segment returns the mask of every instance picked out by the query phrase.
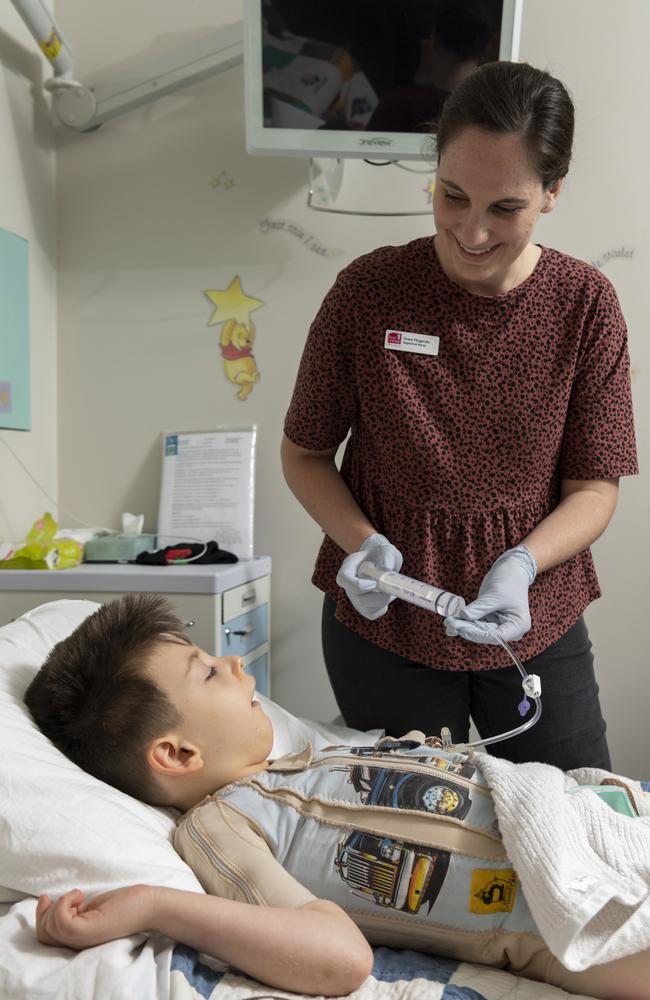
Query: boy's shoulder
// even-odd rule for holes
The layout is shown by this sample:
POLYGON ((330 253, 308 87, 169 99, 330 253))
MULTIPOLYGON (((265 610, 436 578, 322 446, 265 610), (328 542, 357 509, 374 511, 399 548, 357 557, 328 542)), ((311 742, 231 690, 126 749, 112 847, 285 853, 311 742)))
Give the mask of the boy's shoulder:
POLYGON ((179 822, 174 837, 174 846, 181 857, 192 870, 207 893, 257 905, 299 907, 317 898, 289 874, 277 860, 275 847, 267 833, 251 814, 221 797, 220 790, 204 799, 185 814, 179 822))
POLYGON ((255 849, 261 849, 261 831, 250 816, 236 808, 223 797, 224 789, 219 789, 196 804, 179 819, 174 835, 174 847, 182 856, 187 846, 193 844, 221 844, 225 850, 244 843, 255 849))

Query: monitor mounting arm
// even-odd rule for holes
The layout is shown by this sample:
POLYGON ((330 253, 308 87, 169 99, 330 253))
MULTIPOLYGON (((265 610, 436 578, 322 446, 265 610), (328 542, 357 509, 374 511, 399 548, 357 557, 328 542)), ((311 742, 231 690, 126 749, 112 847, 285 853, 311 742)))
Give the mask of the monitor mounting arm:
POLYGON ((62 124, 81 132, 91 131, 109 119, 229 68, 243 60, 243 31, 241 21, 205 33, 200 39, 184 46, 165 56, 152 57, 141 61, 120 79, 94 87, 85 85, 75 78, 72 52, 44 0, 10 0, 52 66, 55 75, 43 85, 52 95, 54 108, 58 119, 62 124))

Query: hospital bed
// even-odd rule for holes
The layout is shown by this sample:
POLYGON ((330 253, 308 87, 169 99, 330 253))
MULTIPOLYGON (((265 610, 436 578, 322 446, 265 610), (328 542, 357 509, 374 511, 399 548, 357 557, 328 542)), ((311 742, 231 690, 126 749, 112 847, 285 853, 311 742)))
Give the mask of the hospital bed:
MULTIPOLYGON (((49 603, 0 628, 0 997, 15 1000, 172 1000, 251 1000, 257 998, 294 996, 267 987, 167 939, 139 935, 80 952, 39 945, 34 932, 35 897, 43 891, 55 896, 76 886, 92 894, 124 884, 146 882, 203 892, 191 871, 174 851, 170 840, 178 817, 173 811, 150 807, 92 778, 63 757, 35 727, 22 701, 25 689, 54 644, 71 632, 97 605, 87 601, 64 601, 49 603)), ((503 971, 414 952, 377 948, 372 976, 354 995, 355 1000, 423 1000, 559 1000, 569 995, 561 990, 519 978, 503 971)), ((266 699, 261 699, 275 729, 274 756, 296 749, 309 738, 316 746, 337 743, 370 745, 377 735, 298 719, 266 699)))

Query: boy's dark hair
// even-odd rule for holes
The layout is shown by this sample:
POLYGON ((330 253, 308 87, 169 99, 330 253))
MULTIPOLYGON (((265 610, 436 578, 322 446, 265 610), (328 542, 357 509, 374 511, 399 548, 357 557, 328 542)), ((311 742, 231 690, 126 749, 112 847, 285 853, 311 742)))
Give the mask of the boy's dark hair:
POLYGON ((444 102, 436 130, 435 142, 438 160, 447 145, 466 127, 477 127, 498 134, 521 134, 527 147, 533 164, 546 190, 568 173, 571 158, 574 129, 574 106, 568 91, 560 81, 546 72, 524 63, 502 61, 484 64, 459 83, 444 102))
POLYGON ((82 622, 70 635, 55 646, 26 691, 25 702, 41 731, 70 759, 87 772, 134 797, 153 804, 164 804, 146 761, 145 750, 150 741, 178 723, 181 715, 165 694, 146 673, 146 664, 159 645, 167 641, 189 642, 183 624, 167 599, 153 594, 128 594, 101 607, 82 622))

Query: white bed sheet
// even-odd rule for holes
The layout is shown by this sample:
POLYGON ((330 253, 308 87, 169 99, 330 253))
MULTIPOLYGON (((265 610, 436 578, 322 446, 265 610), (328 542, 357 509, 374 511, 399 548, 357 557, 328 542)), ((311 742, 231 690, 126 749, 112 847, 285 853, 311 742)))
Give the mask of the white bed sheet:
POLYGON ((170 993, 170 961, 174 944, 167 939, 159 938, 146 939, 141 935, 119 940, 81 952, 41 945, 36 938, 34 928, 35 903, 31 898, 12 904, 0 904, 0 997, 4 1000, 116 1000, 167 1000, 170 993))

